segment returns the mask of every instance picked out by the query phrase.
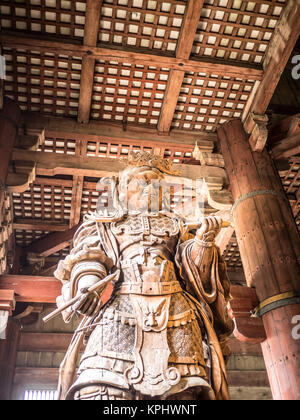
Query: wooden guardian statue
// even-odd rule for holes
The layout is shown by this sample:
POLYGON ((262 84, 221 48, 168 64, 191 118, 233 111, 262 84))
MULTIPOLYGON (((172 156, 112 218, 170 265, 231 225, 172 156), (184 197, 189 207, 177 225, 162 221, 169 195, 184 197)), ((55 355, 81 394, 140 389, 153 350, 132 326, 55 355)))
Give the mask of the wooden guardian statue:
POLYGON ((54 275, 63 282, 61 295, 56 301, 66 323, 76 313, 81 315, 82 319, 60 368, 59 390, 61 399, 158 400, 174 400, 229 399, 225 363, 230 353, 226 340, 233 330, 233 322, 227 313, 227 305, 230 295, 230 286, 225 267, 214 241, 222 226, 222 221, 214 216, 203 219, 198 229, 191 232, 182 219, 174 214, 164 201, 164 195, 161 190, 165 176, 172 174, 170 161, 148 153, 141 152, 130 156, 127 167, 111 185, 113 208, 97 211, 87 215, 74 237, 74 247, 68 256, 60 263, 54 275), (77 358, 82 342, 86 344, 75 376, 77 358), (110 288, 113 292, 104 305, 101 298, 110 288))

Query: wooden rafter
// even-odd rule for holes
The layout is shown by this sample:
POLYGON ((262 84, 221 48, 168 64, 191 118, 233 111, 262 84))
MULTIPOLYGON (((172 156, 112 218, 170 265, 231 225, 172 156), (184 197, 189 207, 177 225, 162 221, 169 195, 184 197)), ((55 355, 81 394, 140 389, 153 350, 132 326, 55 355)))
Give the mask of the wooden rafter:
POLYGON ((273 145, 272 149, 271 147, 271 152, 272 156, 275 160, 278 159, 289 158, 296 155, 300 153, 300 132, 297 133, 288 137, 273 145))
POLYGON ((78 227, 79 226, 75 226, 65 231, 52 233, 46 236, 39 240, 34 242, 24 249, 24 252, 27 253, 31 252, 43 257, 47 257, 63 249, 69 245, 78 227))
POLYGON ((81 211, 81 203, 83 190, 84 176, 73 176, 72 194, 71 211, 69 224, 71 228, 79 223, 80 219, 81 211))
MULTIPOLYGON (((81 176, 73 175, 72 192, 71 211, 69 224, 70 228, 72 228, 79 223, 81 214, 81 206, 83 190, 84 181, 84 177, 82 174, 81 176)), ((75 151, 75 156, 83 156, 86 152, 86 143, 79 139, 76 144, 75 151)))
MULTIPOLYGON (((177 45, 176 54, 176 58, 183 59, 189 59, 191 54, 192 48, 201 14, 203 8, 204 0, 189 0, 183 25, 180 33, 180 37, 177 45)), ((175 111, 185 73, 183 70, 172 70, 170 74, 169 80, 165 96, 160 118, 158 125, 158 132, 167 133, 169 132, 175 111)))
MULTIPOLYGON (((95 65, 95 59, 90 57, 83 57, 81 74, 80 93, 78 111, 78 123, 88 123, 90 114, 91 102, 93 86, 93 81, 95 65)), ((88 47, 96 47, 97 43, 100 21, 100 16, 102 4, 102 0, 87 0, 86 7, 86 11, 84 35, 84 39, 83 44, 88 47)))
POLYGON ((96 59, 117 61, 136 64, 146 66, 153 66, 185 71, 200 71, 221 74, 226 76, 241 77, 247 78, 253 80, 262 80, 263 75, 263 71, 260 66, 247 63, 247 64, 240 62, 234 63, 213 58, 197 59, 181 59, 168 55, 164 55, 142 52, 138 49, 132 48, 124 49, 116 46, 109 48, 107 46, 87 47, 73 40, 68 43, 55 40, 51 37, 47 36, 45 37, 41 35, 39 39, 12 34, 0 33, 0 41, 4 47, 8 47, 28 49, 33 49, 43 52, 47 52, 77 57, 88 57, 96 59))

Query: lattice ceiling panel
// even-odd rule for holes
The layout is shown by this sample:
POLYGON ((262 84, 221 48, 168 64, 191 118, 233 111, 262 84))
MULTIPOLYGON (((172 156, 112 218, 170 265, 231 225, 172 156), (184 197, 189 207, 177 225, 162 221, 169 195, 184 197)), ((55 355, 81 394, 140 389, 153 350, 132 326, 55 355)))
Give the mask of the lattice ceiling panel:
POLYGON ((233 60, 244 62, 255 63, 261 64, 265 55, 268 46, 273 34, 274 29, 282 13, 286 0, 255 0, 251 1, 233 0, 205 0, 204 6, 192 50, 193 55, 233 60))
POLYGON ((72 38, 82 39, 84 35, 86 1, 56 0, 0 0, 1 27, 5 30, 9 30, 18 31, 35 34, 39 33, 72 38))
POLYGON ((223 258, 226 262, 227 268, 239 270, 242 269, 242 265, 241 258, 237 242, 235 235, 230 239, 230 240, 223 254, 223 258))
POLYGON ((81 218, 90 211, 95 211, 97 207, 97 203, 104 207, 108 207, 109 194, 107 189, 102 188, 100 192, 99 188, 96 182, 84 182, 82 197, 81 214, 81 218))
POLYGON ((46 182, 35 182, 23 193, 13 193, 13 206, 15 219, 30 220, 51 221, 59 223, 65 222, 70 219, 72 195, 72 182, 71 180, 68 186, 68 181, 64 181, 63 184, 58 180, 56 184, 54 179, 48 182, 48 186, 46 182))
MULTIPOLYGON (((154 152, 155 146, 144 146, 132 144, 120 143, 111 143, 103 141, 87 140, 87 155, 90 156, 117 158, 118 159, 122 158, 126 158, 131 152, 136 151, 143 151, 154 152)), ((188 160, 192 158, 193 147, 188 146, 183 150, 181 148, 175 147, 164 147, 160 149, 160 153, 165 157, 172 160, 175 163, 184 163, 188 160)))
POLYGON ((33 242, 42 238, 48 235, 50 232, 45 231, 33 230, 27 230, 15 229, 15 235, 16 245, 19 246, 24 247, 29 245, 33 242))
POLYGON ((73 116, 77 115, 80 85, 81 67, 82 59, 63 55, 26 50, 4 48, 4 54, 6 61, 5 95, 17 101, 23 111, 33 111, 60 116, 73 116))
POLYGON ((39 146, 39 151, 48 152, 53 152, 63 154, 75 155, 76 143, 76 139, 68 138, 62 138, 46 136, 43 144, 39 146))
POLYGON ((172 124, 173 128, 206 131, 214 131, 217 125, 222 123, 231 118, 241 118, 242 114, 256 81, 218 75, 192 72, 186 72, 178 100, 177 105, 172 124))
POLYGON ((154 67, 113 62, 101 61, 97 61, 95 71, 93 92, 91 118, 109 121, 116 121, 137 124, 157 125, 169 76, 169 69, 158 68, 154 67))
POLYGON ((187 2, 186 0, 150 0, 146 1, 142 0, 104 0, 101 15, 99 37, 99 41, 106 43, 123 46, 146 48, 162 51, 169 51, 174 52, 177 46, 177 42, 179 37, 187 2))

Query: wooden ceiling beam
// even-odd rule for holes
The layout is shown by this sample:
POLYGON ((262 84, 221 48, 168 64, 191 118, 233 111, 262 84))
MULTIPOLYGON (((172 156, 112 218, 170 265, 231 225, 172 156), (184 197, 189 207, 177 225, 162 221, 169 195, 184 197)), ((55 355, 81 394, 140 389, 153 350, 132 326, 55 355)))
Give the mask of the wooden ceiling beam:
MULTIPOLYGON (((13 160, 24 162, 25 165, 27 161, 36 162, 36 174, 45 176, 66 175, 73 175, 99 178, 107 176, 116 175, 126 167, 126 163, 117 159, 89 156, 61 155, 62 154, 36 151, 29 151, 18 149, 14 149, 13 156, 13 160)), ((223 179, 225 185, 227 182, 227 175, 223 168, 197 165, 177 164, 173 164, 173 169, 180 172, 180 177, 173 177, 175 182, 181 183, 184 178, 194 180, 210 177, 218 177, 223 179)))
MULTIPOLYGON (((176 53, 176 58, 183 59, 189 59, 191 54, 192 48, 204 3, 204 0, 189 0, 187 6, 183 24, 177 46, 176 53)), ((170 131, 171 126, 185 74, 185 70, 176 70, 172 69, 170 74, 162 108, 158 125, 158 132, 167 133, 170 131)))
POLYGON ((75 233, 79 226, 77 225, 65 231, 61 231, 49 234, 46 236, 32 243, 28 246, 24 248, 24 253, 28 253, 31 252, 43 257, 47 257, 63 249, 69 245, 73 238, 75 233))
POLYGON ((260 66, 247 63, 234 63, 214 58, 188 59, 190 58, 183 59, 177 58, 171 55, 153 54, 146 52, 141 52, 141 50, 136 48, 127 48, 115 46, 109 48, 99 44, 95 47, 91 47, 83 45, 77 41, 72 40, 67 43, 53 39, 53 37, 40 35, 36 38, 29 36, 24 36, 9 32, 3 33, 0 33, 0 41, 3 47, 27 49, 77 57, 89 57, 95 59, 110 61, 116 61, 155 67, 162 68, 160 67, 184 71, 204 72, 242 78, 249 80, 262 80, 264 72, 260 66))
POLYGON ((24 302, 47 303, 56 303, 56 297, 60 295, 61 291, 62 283, 58 280, 53 277, 14 275, 4 275, 0 277, 0 290, 5 289, 10 289, 15 291, 15 296, 16 302, 24 302))
POLYGON ((271 154, 274 160, 289 158, 296 155, 300 153, 300 132, 285 138, 277 143, 275 143, 271 149, 271 154))
POLYGON ((279 81, 291 55, 300 35, 300 0, 289 0, 284 9, 283 14, 275 29, 272 40, 270 44, 263 64, 264 76, 261 82, 257 84, 249 100, 250 105, 244 114, 243 119, 246 131, 250 133, 252 128, 247 125, 251 122, 249 115, 253 114, 263 116, 267 110, 279 81))
POLYGON ((72 228, 79 223, 81 215, 81 208, 83 191, 84 181, 84 177, 82 176, 78 176, 74 175, 73 178, 72 195, 71 210, 69 226, 72 228))
POLYGON ((128 125, 125 131, 122 123, 109 123, 98 121, 91 121, 87 124, 80 124, 73 119, 69 118, 47 116, 34 112, 24 112, 22 115, 23 123, 27 129, 45 129, 46 135, 55 137, 68 136, 69 139, 71 135, 76 136, 76 140, 83 139, 87 139, 91 141, 105 141, 124 144, 131 144, 149 147, 149 145, 156 147, 174 147, 191 150, 195 145, 195 140, 197 140, 199 148, 204 152, 212 152, 218 136, 214 133, 202 132, 197 133, 179 130, 173 130, 167 134, 158 134, 156 129, 135 125, 128 125))
POLYGON ((35 219, 34 220, 30 219, 16 219, 13 223, 13 229, 18 230, 30 230, 41 231, 56 232, 60 232, 65 231, 69 229, 69 225, 65 224, 51 223, 51 221, 47 221, 43 220, 40 221, 35 219))
MULTIPOLYGON (((80 92, 78 110, 78 123, 88 123, 90 115, 91 103, 93 87, 93 82, 95 66, 95 59, 91 57, 83 57, 80 81, 80 92)), ((86 5, 86 12, 83 44, 88 47, 96 47, 98 39, 102 1, 103 0, 87 0, 86 5)))
MULTIPOLYGON (((29 275, 0 275, 0 290, 15 290, 15 298, 16 302, 54 303, 56 303, 56 299, 61 293, 62 282, 53 277, 49 277, 29 275)), ((253 305, 249 302, 256 302, 257 298, 255 289, 244 286, 238 286, 232 285, 231 288, 232 303, 234 300, 234 307, 236 311, 242 308, 245 312, 245 303, 249 306, 249 315, 253 305), (247 298, 248 302, 244 302, 247 298)))

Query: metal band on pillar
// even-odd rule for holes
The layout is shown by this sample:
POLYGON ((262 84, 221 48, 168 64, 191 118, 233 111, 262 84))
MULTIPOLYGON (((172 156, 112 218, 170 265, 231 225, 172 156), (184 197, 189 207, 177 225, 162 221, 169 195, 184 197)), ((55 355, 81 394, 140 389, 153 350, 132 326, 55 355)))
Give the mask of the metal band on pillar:
POLYGON ((263 195, 271 195, 276 196, 286 201, 286 197, 285 195, 274 190, 259 190, 257 191, 253 191, 240 197, 233 205, 231 211, 232 216, 233 214, 235 209, 239 204, 247 199, 252 198, 256 196, 263 195))
POLYGON ((251 316, 254 317, 261 317, 265 314, 277 308, 278 308, 289 305, 296 304, 300 303, 300 293, 291 291, 292 292, 288 292, 276 295, 264 300, 251 312, 251 316))

